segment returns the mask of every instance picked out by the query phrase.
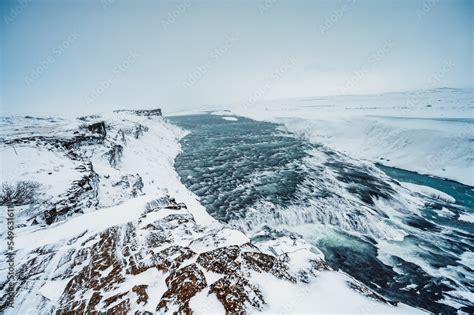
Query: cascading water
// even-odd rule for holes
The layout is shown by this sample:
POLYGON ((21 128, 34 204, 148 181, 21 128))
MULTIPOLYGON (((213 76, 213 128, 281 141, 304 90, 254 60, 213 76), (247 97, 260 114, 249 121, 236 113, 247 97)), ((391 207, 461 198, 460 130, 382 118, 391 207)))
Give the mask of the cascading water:
POLYGON ((299 234, 324 252, 327 260, 335 269, 340 268, 388 298, 435 312, 454 312, 456 307, 468 312, 474 311, 471 295, 474 289, 473 264, 474 237, 472 237, 473 223, 458 224, 459 214, 472 212, 472 196, 464 198, 463 204, 454 204, 408 190, 371 163, 356 160, 323 146, 312 144, 285 131, 280 125, 255 121, 240 117, 236 120, 225 120, 220 116, 205 114, 170 118, 171 122, 191 132, 182 141, 182 153, 176 158, 175 165, 183 183, 200 198, 202 203, 215 218, 241 229, 256 240, 284 231, 299 234), (440 211, 451 213, 439 220, 433 219, 440 211))

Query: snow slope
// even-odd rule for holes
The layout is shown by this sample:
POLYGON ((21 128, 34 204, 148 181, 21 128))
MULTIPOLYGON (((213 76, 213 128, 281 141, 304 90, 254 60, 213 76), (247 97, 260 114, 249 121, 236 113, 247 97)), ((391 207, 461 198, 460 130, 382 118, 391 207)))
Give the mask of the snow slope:
MULTIPOLYGON (((233 113, 255 119, 284 123, 288 130, 302 135, 315 142, 324 144, 355 157, 426 174, 434 175, 455 180, 474 187, 474 143, 471 138, 474 133, 474 89, 453 89, 443 88, 431 90, 373 95, 355 95, 279 100, 258 102, 250 106, 237 104, 230 107, 233 113)), ((228 116, 230 112, 221 112, 228 116)))

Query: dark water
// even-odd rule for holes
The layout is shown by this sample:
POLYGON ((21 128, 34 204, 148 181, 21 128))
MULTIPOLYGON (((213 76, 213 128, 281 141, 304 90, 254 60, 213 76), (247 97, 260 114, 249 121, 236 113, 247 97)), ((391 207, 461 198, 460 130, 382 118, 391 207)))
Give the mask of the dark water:
POLYGON ((474 187, 464 185, 458 182, 433 176, 422 175, 414 172, 393 167, 377 164, 377 167, 381 169, 386 174, 400 181, 431 187, 448 194, 456 199, 456 204, 466 207, 468 209, 474 209, 474 187))
POLYGON ((226 222, 245 216, 246 209, 257 201, 269 199, 280 205, 288 205, 295 195, 295 189, 302 180, 302 166, 300 162, 309 146, 296 138, 275 131, 275 125, 267 123, 255 123, 254 121, 242 118, 237 122, 224 121, 221 117, 212 115, 203 115, 199 116, 174 117, 171 121, 192 132, 182 140, 183 152, 176 160, 176 166, 183 182, 202 199, 203 204, 207 205, 210 212, 219 219, 226 222))
POLYGON ((377 163, 378 168, 388 175, 400 181, 420 185, 427 186, 448 194, 456 200, 454 204, 459 207, 449 205, 444 207, 444 212, 439 212, 441 206, 435 203, 431 204, 426 204, 423 212, 423 216, 432 221, 440 225, 460 229, 470 234, 474 234, 474 224, 459 219, 459 215, 466 212, 470 213, 474 213, 474 187, 468 186, 455 181, 450 180, 433 176, 422 175, 415 172, 392 167, 388 167, 377 163))
POLYGON ((191 132, 182 141, 182 153, 177 156, 175 166, 184 184, 201 198, 201 202, 216 219, 239 228, 256 240, 270 238, 281 233, 298 233, 323 251, 327 260, 334 268, 344 270, 387 298, 434 312, 454 313, 453 305, 466 311, 474 311, 473 304, 465 294, 474 290, 473 263, 474 239, 472 233, 473 224, 457 220, 460 214, 472 211, 473 197, 471 188, 415 174, 407 174, 402 171, 355 160, 321 145, 312 144, 287 132, 280 125, 238 117, 238 121, 229 121, 214 115, 194 115, 169 118, 171 122, 191 132), (457 205, 414 193, 402 187, 397 180, 431 186, 456 197, 457 205))

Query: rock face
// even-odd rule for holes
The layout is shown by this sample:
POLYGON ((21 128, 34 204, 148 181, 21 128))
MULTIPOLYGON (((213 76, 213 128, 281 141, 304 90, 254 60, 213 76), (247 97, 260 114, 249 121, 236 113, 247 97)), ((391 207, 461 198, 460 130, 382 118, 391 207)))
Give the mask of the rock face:
POLYGON ((43 220, 48 225, 53 223, 66 217, 82 211, 82 209, 88 208, 97 205, 97 188, 99 181, 99 176, 94 170, 92 165, 90 162, 77 168, 78 171, 85 174, 79 179, 74 181, 67 191, 64 197, 53 203, 45 202, 40 206, 43 208, 50 208, 41 213, 40 213, 33 217, 34 221, 43 220))
POLYGON ((109 117, 106 122, 103 117, 94 115, 81 117, 75 122, 68 122, 60 120, 51 119, 47 121, 51 126, 43 127, 47 123, 41 119, 28 116, 19 121, 11 121, 11 125, 23 126, 20 132, 11 132, 7 134, 2 134, 1 145, 7 149, 28 148, 39 151, 48 151, 65 161, 48 174, 53 176, 56 169, 62 167, 67 163, 73 163, 78 175, 74 180, 70 181, 61 194, 44 194, 30 203, 22 210, 27 216, 25 224, 36 224, 41 223, 50 224, 64 220, 68 217, 100 207, 105 198, 99 196, 101 190, 110 195, 108 205, 113 205, 128 199, 142 194, 144 184, 140 175, 121 172, 121 163, 125 146, 131 141, 140 139, 150 129, 133 118, 137 115, 145 116, 149 121, 152 117, 161 121, 161 109, 149 110, 129 111, 109 117), (113 169, 108 170, 102 165, 106 163, 113 169), (119 173, 111 178, 110 173, 119 173), (96 166, 102 170, 97 173, 96 166))
MULTIPOLYGON (((121 312, 176 312, 191 313, 190 300, 202 291, 207 295, 215 295, 226 311, 231 313, 262 309, 266 302, 257 285, 252 280, 252 273, 267 273, 279 279, 290 279, 295 282, 305 281, 307 276, 315 277, 320 270, 327 270, 320 257, 308 252, 308 260, 315 262, 310 269, 289 272, 292 261, 286 253, 279 256, 270 255, 249 242, 224 238, 231 230, 221 226, 211 227, 198 225, 187 209, 169 209, 174 203, 173 198, 165 197, 151 201, 144 209, 139 219, 125 224, 113 226, 96 233, 87 231, 67 238, 58 243, 48 244, 34 249, 19 258, 19 278, 17 282, 17 303, 27 302, 35 288, 51 286, 56 283, 62 283, 57 301, 51 301, 44 297, 36 297, 45 312, 71 313, 98 312, 116 313, 121 312)), ((6 294, 2 294, 0 310, 6 310, 6 294)), ((6 288, 8 283, 3 282, 0 288, 6 288)))
POLYGON ((132 113, 136 115, 149 117, 158 116, 162 116, 162 112, 161 109, 157 108, 159 109, 141 110, 117 110, 114 112, 125 112, 132 113))
POLYGON ((87 128, 92 133, 100 135, 103 138, 107 137, 105 136, 107 135, 105 122, 101 121, 103 122, 99 122, 88 125, 87 128))
POLYGON ((206 279, 204 274, 195 263, 189 265, 171 273, 166 279, 166 284, 168 289, 163 295, 156 309, 158 311, 169 311, 173 309, 177 310, 178 312, 191 313, 192 311, 189 306, 189 300, 200 291, 207 287, 206 279))
POLYGON ((27 220, 31 222, 43 222, 50 224, 66 217, 82 211, 82 209, 97 205, 97 194, 98 176, 93 167, 92 163, 87 158, 82 148, 92 146, 103 145, 106 133, 105 128, 105 124, 102 122, 89 125, 84 128, 66 133, 58 137, 40 135, 15 137, 10 138, 3 141, 3 144, 14 147, 28 147, 39 148, 57 153, 67 160, 71 160, 77 163, 76 170, 82 175, 73 181, 65 192, 53 200, 46 198, 30 205, 33 209, 34 215, 27 220))

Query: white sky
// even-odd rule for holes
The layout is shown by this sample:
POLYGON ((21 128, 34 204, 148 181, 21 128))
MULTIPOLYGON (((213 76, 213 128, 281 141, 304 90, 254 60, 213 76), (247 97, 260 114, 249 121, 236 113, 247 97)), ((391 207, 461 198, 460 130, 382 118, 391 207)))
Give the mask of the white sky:
POLYGON ((94 112, 119 108, 144 108, 161 107, 168 111, 197 108, 203 105, 242 102, 252 99, 264 99, 341 94, 357 94, 420 89, 435 87, 473 87, 473 31, 474 1, 355 1, 283 1, 275 0, 253 1, 133 1, 129 0, 65 1, 6 1, 0 5, 3 18, 1 30, 1 102, 3 114, 57 114, 94 112))

